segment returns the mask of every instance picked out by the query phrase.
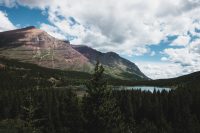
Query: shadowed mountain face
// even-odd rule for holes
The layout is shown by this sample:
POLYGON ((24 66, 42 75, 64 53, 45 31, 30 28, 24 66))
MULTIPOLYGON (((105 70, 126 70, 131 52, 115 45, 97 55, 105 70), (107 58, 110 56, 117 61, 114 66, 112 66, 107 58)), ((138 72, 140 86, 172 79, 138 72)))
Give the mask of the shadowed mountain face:
POLYGON ((59 69, 66 70, 73 70, 87 72, 91 72, 97 59, 100 63, 104 65, 106 74, 108 74, 116 78, 134 80, 148 79, 139 69, 135 64, 121 57, 117 54, 113 52, 103 53, 86 46, 78 45, 70 45, 70 43, 66 41, 59 40, 51 36, 45 32, 32 26, 26 28, 15 30, 3 32, 0 33, 0 56, 4 56, 4 57, 13 59, 17 59, 21 61, 26 62, 37 64, 44 67, 59 69))
POLYGON ((98 60, 104 65, 106 72, 112 75, 114 75, 119 78, 122 77, 126 77, 126 76, 133 79, 148 79, 139 69, 136 65, 128 60, 125 59, 121 57, 117 54, 113 52, 109 52, 105 53, 100 52, 87 46, 81 45, 73 45, 73 48, 80 52, 82 54, 89 59, 89 60, 91 64, 95 64, 96 60, 98 60))

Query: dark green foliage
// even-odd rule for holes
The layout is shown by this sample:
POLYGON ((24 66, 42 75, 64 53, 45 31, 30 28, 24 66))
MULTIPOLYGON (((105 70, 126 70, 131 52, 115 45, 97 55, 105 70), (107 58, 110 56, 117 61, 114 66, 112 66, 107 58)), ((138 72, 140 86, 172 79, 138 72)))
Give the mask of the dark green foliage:
MULTIPOLYGON (((104 75, 102 75, 104 70, 102 66, 98 64, 96 65, 95 72, 87 85, 87 92, 84 97, 77 97, 75 87, 65 87, 65 85, 83 84, 91 76, 74 72, 68 72, 43 68, 32 64, 22 63, 11 60, 1 60, 0 64, 6 64, 5 68, 1 66, 0 71, 0 133, 83 133, 200 133, 200 85, 198 73, 194 73, 194 78, 182 77, 177 80, 173 81, 173 84, 184 82, 184 85, 177 84, 177 90, 157 92, 155 90, 153 93, 136 90, 113 90, 108 84, 104 75), (58 86, 64 86, 61 88, 55 88, 58 86), (58 79, 61 83, 57 83, 58 79), (49 80, 52 76, 53 78, 49 80)), ((123 81, 114 80, 115 84, 119 84, 123 81)), ((129 82, 124 81, 124 85, 129 82)), ((154 81, 156 82, 161 84, 159 81, 154 81)))
POLYGON ((121 109, 123 114, 124 112, 126 122, 130 123, 131 121, 135 121, 135 123, 131 125, 134 127, 131 131, 138 133, 176 133, 190 133, 188 132, 199 133, 200 131, 200 108, 199 104, 200 100, 200 90, 196 90, 180 88, 176 90, 168 92, 165 91, 159 92, 154 91, 154 93, 148 92, 144 92, 137 90, 133 90, 115 91, 116 98, 120 104, 121 102, 121 109))
POLYGON ((125 132, 126 129, 121 112, 117 104, 117 102, 114 96, 113 97, 112 89, 108 87, 106 82, 103 80, 102 75, 104 71, 104 68, 97 62, 93 76, 89 83, 87 85, 87 94, 83 99, 83 111, 86 122, 86 128, 88 133, 118 133, 125 132))
POLYGON ((37 89, 31 89, 31 92, 26 90, 0 90, 0 100, 1 104, 0 113, 1 111, 0 120, 0 131, 14 131, 17 133, 27 133, 31 132, 37 133, 42 132, 46 133, 69 132, 69 133, 78 132, 76 133, 82 132, 82 128, 83 122, 81 111, 78 103, 78 99, 75 95, 71 90, 66 90, 44 89, 35 90, 37 89))

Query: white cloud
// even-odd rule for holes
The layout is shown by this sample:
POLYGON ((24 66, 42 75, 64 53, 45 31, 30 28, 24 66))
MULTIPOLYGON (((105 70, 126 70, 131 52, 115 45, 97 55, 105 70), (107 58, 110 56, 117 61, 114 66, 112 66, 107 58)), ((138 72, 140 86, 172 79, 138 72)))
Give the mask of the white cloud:
MULTIPOLYGON (((119 1, 113 0, 84 0, 86 1, 78 0, 70 0, 66 1, 62 0, 3 0, 5 4, 4 5, 21 5, 28 6, 31 8, 40 8, 47 11, 49 15, 49 20, 54 27, 58 28, 59 34, 61 33, 66 36, 70 35, 77 36, 77 40, 72 43, 77 43, 88 44, 93 47, 99 49, 106 51, 107 50, 111 50, 119 53, 123 53, 131 55, 141 55, 149 52, 148 45, 154 44, 158 44, 162 40, 168 35, 180 35, 178 36, 186 35, 188 31, 193 32, 195 27, 199 26, 199 23, 194 23, 194 20, 200 20, 199 14, 200 12, 200 2, 195 0, 176 0, 178 1, 170 0, 148 0, 150 1, 142 0, 136 0, 132 1, 128 0, 119 1), (74 17, 80 24, 74 25, 72 28, 68 20, 70 16, 74 17)), ((181 38, 177 43, 179 45, 184 42, 185 44, 186 40, 182 39, 181 38)))
POLYGON ((200 56, 200 39, 196 39, 195 41, 191 42, 190 46, 189 47, 190 52, 199 54, 200 56))
POLYGON ((40 26, 40 29, 45 30, 43 31, 49 32, 47 33, 54 37, 62 40, 67 38, 61 33, 59 33, 58 29, 56 27, 46 24, 42 23, 40 26))
POLYGON ((183 66, 179 64, 167 62, 136 62, 136 66, 137 64, 141 70, 145 74, 149 77, 153 79, 159 79, 172 78, 177 77, 191 73, 196 71, 200 71, 200 68, 197 66, 183 66))
POLYGON ((163 57, 162 56, 161 61, 168 61, 168 58, 167 57, 163 57))
POLYGON ((170 61, 174 63, 178 63, 184 66, 200 66, 200 53, 198 51, 199 45, 189 45, 188 47, 182 48, 175 48, 177 49, 169 48, 164 50, 164 54, 168 57, 165 57, 170 61))
POLYGON ((171 46, 185 46, 189 44, 190 40, 190 36, 186 35, 182 36, 178 36, 178 38, 171 43, 171 46))
POLYGON ((1 11, 0 12, 0 32, 10 30, 16 29, 16 26, 13 24, 12 23, 9 19, 6 13, 5 13, 1 11))
POLYGON ((0 5, 3 5, 8 7, 12 7, 16 5, 16 4, 15 0, 0 0, 0 5))
POLYGON ((196 39, 196 40, 190 43, 186 46, 181 48, 168 48, 163 51, 163 54, 166 56, 161 58, 162 61, 167 61, 172 63, 178 65, 182 66, 182 74, 188 74, 193 72, 200 71, 200 39, 196 39))
MULTIPOLYGON (((51 3, 52 3, 51 1, 47 0, 1 0, 0 3, 0 5, 3 5, 9 7, 13 7, 19 5, 27 6, 31 8, 39 8, 44 9, 51 3)), ((53 1, 55 0, 51 0, 53 1)))
POLYGON ((185 74, 187 73, 182 70, 184 70, 182 66, 178 64, 170 63, 154 62, 136 62, 136 66, 137 64, 141 70, 145 74, 149 77, 153 79, 161 79, 177 77, 181 75, 185 74))

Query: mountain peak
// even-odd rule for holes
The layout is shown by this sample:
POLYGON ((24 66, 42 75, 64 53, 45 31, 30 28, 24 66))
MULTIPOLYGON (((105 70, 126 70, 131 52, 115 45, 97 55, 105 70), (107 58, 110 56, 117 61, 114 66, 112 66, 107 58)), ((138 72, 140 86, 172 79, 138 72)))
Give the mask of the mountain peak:
POLYGON ((24 29, 24 30, 37 29, 35 26, 29 26, 22 29, 24 29))
POLYGON ((34 26, 28 26, 28 27, 17 29, 8 31, 0 32, 0 34, 6 34, 6 35, 10 34, 8 35, 13 34, 18 34, 31 33, 40 33, 44 32, 44 33, 46 32, 42 30, 37 28, 34 26))
POLYGON ((107 52, 106 54, 109 56, 115 57, 119 57, 119 55, 117 53, 113 52, 107 52))
POLYGON ((39 33, 46 32, 42 30, 38 28, 37 28, 34 26, 30 26, 16 30, 18 31, 27 32, 39 33))

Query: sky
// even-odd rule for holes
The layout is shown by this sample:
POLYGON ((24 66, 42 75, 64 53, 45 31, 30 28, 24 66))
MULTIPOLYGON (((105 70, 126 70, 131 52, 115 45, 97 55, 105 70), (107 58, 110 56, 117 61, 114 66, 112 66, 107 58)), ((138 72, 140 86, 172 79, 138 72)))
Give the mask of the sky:
POLYGON ((198 71, 200 71, 200 0, 131 0, 81 0, 0 0, 0 32, 24 27, 32 25, 44 30, 53 36, 59 39, 69 40, 73 44, 84 44, 103 52, 107 52, 111 51, 116 52, 123 57, 133 62, 149 77, 153 79, 168 78, 176 77, 198 71))

